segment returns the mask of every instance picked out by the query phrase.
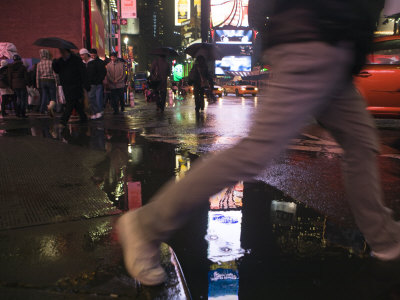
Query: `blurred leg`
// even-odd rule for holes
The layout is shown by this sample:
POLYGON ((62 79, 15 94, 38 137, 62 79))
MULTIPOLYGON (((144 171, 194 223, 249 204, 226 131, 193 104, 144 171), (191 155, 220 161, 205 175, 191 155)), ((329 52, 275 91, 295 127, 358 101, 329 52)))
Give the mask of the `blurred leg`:
POLYGON ((358 226, 370 246, 378 258, 386 259, 382 255, 389 249, 398 249, 398 256, 400 256, 400 224, 392 219, 392 211, 384 206, 377 160, 377 154, 379 150, 379 142, 373 119, 367 111, 365 102, 350 82, 348 87, 343 90, 339 96, 335 97, 331 103, 320 116, 320 123, 328 129, 344 149, 344 175, 347 198, 358 226))

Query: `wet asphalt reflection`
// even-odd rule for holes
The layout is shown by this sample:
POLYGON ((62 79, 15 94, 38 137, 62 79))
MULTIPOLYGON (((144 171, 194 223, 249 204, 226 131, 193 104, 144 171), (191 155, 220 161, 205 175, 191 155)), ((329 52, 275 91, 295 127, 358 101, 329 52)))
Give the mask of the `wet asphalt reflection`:
MULTIPOLYGON (((369 256, 369 250, 360 232, 348 221, 346 226, 318 212, 265 182, 239 182, 235 187, 228 187, 219 194, 212 196, 186 226, 179 230, 169 242, 177 255, 193 299, 400 299, 400 266, 375 263, 369 256)), ((63 129, 53 126, 36 125, 31 127, 2 130, 1 136, 35 136, 105 152, 107 157, 95 167, 92 182, 107 195, 117 208, 125 211, 137 208, 147 203, 151 197, 168 180, 182 178, 203 150, 194 151, 190 139, 183 143, 165 142, 168 137, 163 136, 162 141, 156 141, 161 131, 156 127, 144 130, 109 129, 101 125, 72 125, 63 129)), ((183 114, 174 118, 192 118, 191 114, 183 114)), ((193 136, 197 146, 201 137, 193 136)))

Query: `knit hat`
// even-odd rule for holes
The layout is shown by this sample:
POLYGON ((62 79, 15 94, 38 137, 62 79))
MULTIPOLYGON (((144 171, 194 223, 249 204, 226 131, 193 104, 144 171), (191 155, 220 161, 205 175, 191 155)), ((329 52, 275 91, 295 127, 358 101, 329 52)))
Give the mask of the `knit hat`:
POLYGON ((90 52, 92 54, 98 54, 97 49, 94 48, 90 49, 89 53, 90 52))
POLYGON ((118 57, 117 53, 116 52, 112 52, 110 55, 110 57, 115 56, 113 57, 118 57))
POLYGON ((13 60, 16 61, 21 61, 22 60, 20 56, 17 54, 16 53, 13 57, 13 60))
POLYGON ((89 54, 87 55, 91 54, 89 52, 86 48, 81 48, 83 49, 80 49, 79 53, 80 55, 85 54, 89 54))

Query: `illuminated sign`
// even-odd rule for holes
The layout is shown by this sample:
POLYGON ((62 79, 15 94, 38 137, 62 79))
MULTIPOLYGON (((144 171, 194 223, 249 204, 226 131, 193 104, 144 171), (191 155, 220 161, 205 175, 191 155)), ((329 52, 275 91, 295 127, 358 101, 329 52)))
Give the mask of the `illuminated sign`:
POLYGON ((190 21, 190 9, 191 5, 190 0, 175 0, 175 26, 180 26, 188 24, 190 21))
POLYGON ((180 81, 183 77, 183 66, 182 64, 178 64, 173 67, 173 75, 174 81, 180 81))
POLYGON ((218 44, 245 44, 249 45, 252 44, 253 36, 253 31, 251 30, 215 30, 215 42, 218 44))
POLYGON ((211 19, 213 28, 226 27, 224 26, 245 27, 249 27, 248 14, 248 6, 249 0, 211 0, 211 19))
POLYGON ((121 17, 129 19, 130 18, 135 18, 137 17, 136 4, 136 0, 121 0, 121 17))
POLYGON ((215 63, 216 68, 215 70, 215 74, 218 75, 226 75, 227 72, 250 72, 251 70, 251 56, 226 56, 221 60, 217 60, 215 63))

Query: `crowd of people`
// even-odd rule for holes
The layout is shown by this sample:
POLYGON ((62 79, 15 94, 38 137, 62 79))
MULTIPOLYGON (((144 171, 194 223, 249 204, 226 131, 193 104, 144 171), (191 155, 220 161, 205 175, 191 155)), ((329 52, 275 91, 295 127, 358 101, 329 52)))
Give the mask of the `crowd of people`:
POLYGON ((125 108, 125 98, 126 70, 125 65, 118 57, 117 53, 111 53, 110 58, 104 61, 99 58, 96 48, 88 50, 84 48, 79 50, 79 57, 68 49, 59 49, 60 57, 52 60, 49 50, 43 49, 39 50, 40 60, 29 72, 19 55, 14 55, 13 62, 9 64, 7 60, 2 60, 0 66, 0 84, 1 110, 3 118, 8 115, 7 110, 14 109, 16 117, 27 118, 28 96, 28 91, 38 91, 40 102, 37 110, 42 114, 48 114, 53 118, 57 100, 63 99, 64 108, 60 123, 66 125, 74 109, 79 116, 81 122, 86 122, 88 118, 85 109, 86 98, 91 121, 103 118, 106 100, 110 100, 115 115, 125 108))

